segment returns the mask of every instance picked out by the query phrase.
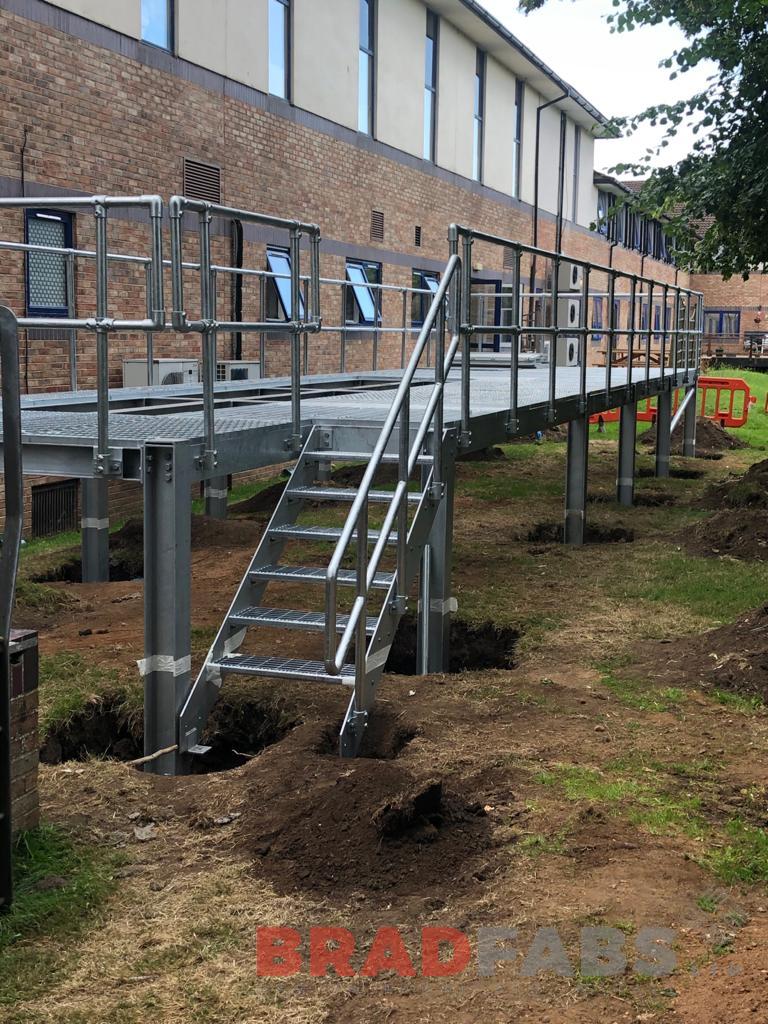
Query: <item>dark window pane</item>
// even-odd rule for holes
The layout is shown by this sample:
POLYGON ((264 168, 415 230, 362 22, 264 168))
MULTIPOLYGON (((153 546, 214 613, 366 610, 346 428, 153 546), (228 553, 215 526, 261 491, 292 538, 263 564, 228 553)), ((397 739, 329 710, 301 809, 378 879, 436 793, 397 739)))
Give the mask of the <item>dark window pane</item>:
MULTIPOLYGON (((66 273, 66 257, 52 253, 29 253, 27 263, 28 310, 35 314, 66 315, 68 311, 68 299, 66 273)), ((68 248, 71 242, 70 219, 68 214, 30 213, 27 220, 27 242, 33 245, 68 248)))

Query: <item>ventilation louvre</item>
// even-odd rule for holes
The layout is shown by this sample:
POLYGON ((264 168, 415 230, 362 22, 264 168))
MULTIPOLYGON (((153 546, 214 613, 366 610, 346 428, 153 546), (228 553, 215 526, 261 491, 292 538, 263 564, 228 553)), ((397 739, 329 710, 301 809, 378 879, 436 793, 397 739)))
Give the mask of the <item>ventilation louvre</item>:
POLYGON ((380 211, 372 210, 371 214, 370 241, 375 241, 384 242, 384 213, 380 211))
POLYGON ((189 159, 184 159, 184 193, 186 197, 201 200, 215 204, 221 204, 221 169, 216 166, 189 159))
POLYGON ((414 242, 416 247, 422 247, 422 228, 420 225, 416 225, 414 232, 414 242))
POLYGON ((503 269, 506 271, 510 271, 514 270, 515 264, 515 251, 510 247, 505 247, 503 251, 503 269))

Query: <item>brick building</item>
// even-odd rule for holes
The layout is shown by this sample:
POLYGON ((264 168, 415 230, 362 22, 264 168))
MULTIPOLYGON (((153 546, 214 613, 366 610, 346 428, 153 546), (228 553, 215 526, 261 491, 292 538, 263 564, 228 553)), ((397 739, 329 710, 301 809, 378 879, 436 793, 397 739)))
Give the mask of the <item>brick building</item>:
MULTIPOLYGON (((348 284, 341 305, 339 287, 323 287, 324 319, 340 329, 311 339, 306 357, 310 372, 337 369, 343 331, 347 370, 399 364, 403 341, 395 326, 418 327, 424 302, 411 292, 403 315, 402 293, 371 290, 378 283, 429 292, 447 262, 447 226, 454 220, 501 235, 669 282, 689 283, 673 267, 661 225, 610 239, 600 219, 611 190, 594 177, 594 140, 606 133, 605 117, 472 0, 221 0, 70 0, 53 5, 39 0, 0 0, 0 195, 193 194, 226 204, 316 222, 323 230, 322 275, 348 284)), ((1 252, 0 301, 21 315, 93 308, 93 266, 82 260, 69 277, 62 257, 1 252)), ((84 249, 93 244, 93 220, 53 208, 40 215, 0 214, 0 238, 84 249)), ((68 332, 37 331, 22 337, 22 375, 28 392, 68 389, 73 375, 68 332)), ((219 338, 219 359, 260 360, 264 375, 282 374, 288 367, 287 341, 246 335, 219 338)), ((512 280, 502 250, 478 247, 473 254, 473 291, 479 304, 502 302, 512 280)), ((286 255, 278 240, 246 225, 241 242, 245 267, 284 268, 286 255)), ((143 315, 142 275, 129 265, 111 270, 126 315, 143 315)), ((110 338, 110 381, 121 386, 124 358, 144 356, 144 337, 114 336, 110 338)), ((155 357, 199 358, 199 337, 165 334, 155 338, 155 357)), ((94 385, 94 336, 81 331, 75 342, 78 387, 94 385)), ((110 242, 121 252, 145 245, 146 226, 127 217, 114 224, 110 242)), ((243 310, 271 301, 276 318, 285 312, 279 289, 271 285, 267 298, 244 288, 243 310)), ((231 265, 238 242, 222 229, 216 240, 218 259, 231 265)), ((113 493, 113 513, 128 509, 138 496, 127 487, 113 493)), ((591 324, 602 327, 607 315, 602 296, 591 300, 591 324)), ((222 306, 237 301, 226 280, 219 295, 222 306)), ((598 360, 601 337, 595 336, 591 354, 598 360)), ((534 293, 547 284, 535 278, 534 293)), ((500 346, 492 335, 483 344, 500 346)))

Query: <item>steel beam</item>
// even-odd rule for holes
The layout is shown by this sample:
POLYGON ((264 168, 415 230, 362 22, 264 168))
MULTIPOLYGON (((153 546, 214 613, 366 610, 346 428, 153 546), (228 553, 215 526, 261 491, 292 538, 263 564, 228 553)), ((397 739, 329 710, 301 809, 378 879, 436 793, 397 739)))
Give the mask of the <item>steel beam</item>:
POLYGON ((581 416, 570 421, 568 427, 564 540, 566 544, 579 545, 584 543, 586 519, 588 464, 589 416, 581 416))
POLYGON ((108 506, 108 480, 97 478, 81 480, 81 540, 82 580, 85 583, 109 581, 109 529, 108 506))
MULTIPOLYGON (((697 398, 695 393, 684 410, 683 431, 683 439, 682 454, 686 457, 696 457, 697 402, 697 398)), ((696 384, 695 384, 687 391, 696 390, 696 384)))
POLYGON ((205 504, 205 515, 217 519, 227 519, 228 485, 228 476, 209 478, 204 484, 205 504))
MULTIPOLYGON (((143 662, 145 722, 144 729, 144 749, 146 757, 178 743, 178 715, 190 687, 191 657, 190 594, 191 534, 191 502, 190 479, 186 463, 176 457, 173 446, 157 446, 147 447, 144 496, 145 634, 145 658, 143 662)), ((185 758, 175 751, 146 764, 146 770, 156 774, 171 775, 183 772, 185 758)))
POLYGON ((450 657, 450 618, 454 603, 451 594, 454 501, 456 440, 454 436, 445 443, 443 454, 443 469, 444 489, 422 558, 419 612, 417 662, 421 674, 448 672, 450 657))
POLYGON ((655 473, 657 477, 664 478, 669 477, 670 473, 671 432, 672 412, 672 392, 668 391, 659 392, 657 404, 656 441, 656 458, 655 473))
POLYGON ((620 412, 620 424, 617 487, 616 491, 618 504, 631 507, 634 501, 636 450, 637 418, 637 402, 622 405, 620 412))

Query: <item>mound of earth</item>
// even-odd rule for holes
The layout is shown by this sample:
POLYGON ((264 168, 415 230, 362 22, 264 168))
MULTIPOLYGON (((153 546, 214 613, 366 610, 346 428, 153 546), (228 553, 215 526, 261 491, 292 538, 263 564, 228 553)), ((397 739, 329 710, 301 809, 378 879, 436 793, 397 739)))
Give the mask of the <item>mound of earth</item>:
POLYGON ((271 515, 284 491, 286 484, 285 480, 264 488, 250 497, 229 506, 229 514, 236 516, 263 515, 271 515))
MULTIPOLYGON (((707 452, 719 452, 738 449, 747 447, 747 443, 741 439, 725 430, 718 422, 700 416, 697 420, 697 427, 696 440, 698 453, 707 452)), ((681 454, 683 438, 683 421, 676 426, 671 439, 671 450, 673 454, 681 454)), ((639 436, 640 443, 654 451, 656 446, 656 429, 655 425, 639 436)))
POLYGON ((692 554, 708 557, 730 556, 738 559, 763 561, 768 560, 768 517, 762 509, 748 507, 719 511, 706 520, 687 528, 680 538, 683 547, 692 554))
POLYGON ((684 683, 697 687, 709 687, 757 696, 768 703, 768 603, 741 617, 737 621, 688 639, 677 641, 673 644, 657 644, 644 652, 642 668, 652 673, 655 678, 675 684, 684 683))
POLYGON ((764 460, 751 466, 742 477, 727 480, 708 489, 704 496, 704 501, 707 506, 714 508, 768 508, 768 460, 764 460))
POLYGON ((354 893, 386 899, 438 891, 445 892, 471 880, 476 863, 491 841, 489 820, 482 804, 452 779, 450 784, 434 773, 421 775, 396 757, 362 757, 349 762, 326 752, 323 734, 307 749, 297 731, 287 749, 285 742, 249 764, 246 770, 247 801, 242 818, 242 844, 256 863, 256 870, 283 892, 300 890, 337 897, 354 893))

